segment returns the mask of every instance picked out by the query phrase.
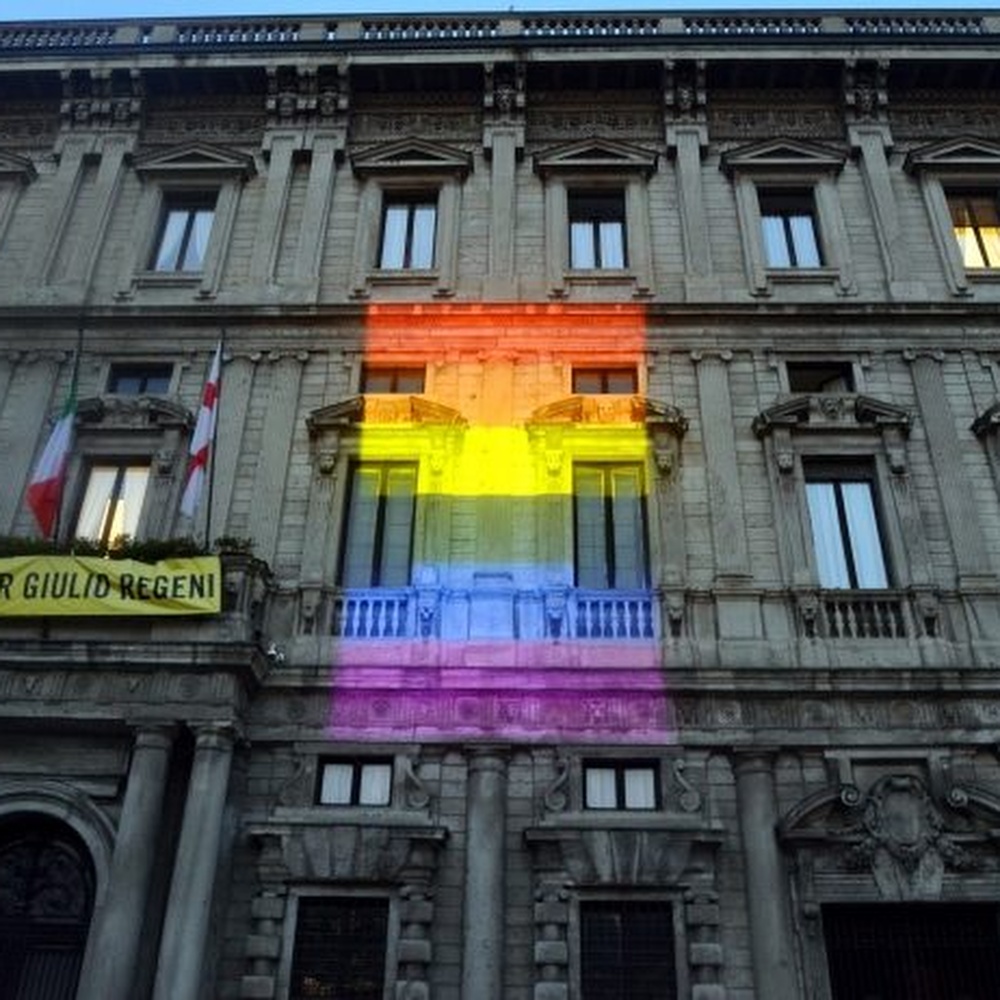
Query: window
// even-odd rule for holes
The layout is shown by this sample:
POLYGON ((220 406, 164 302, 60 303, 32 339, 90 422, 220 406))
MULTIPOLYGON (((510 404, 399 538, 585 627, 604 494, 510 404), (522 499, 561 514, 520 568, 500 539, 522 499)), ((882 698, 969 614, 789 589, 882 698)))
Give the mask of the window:
POLYGON ((386 198, 383 207, 382 228, 379 259, 379 267, 383 269, 428 269, 434 267, 437 212, 437 195, 419 194, 410 196, 393 195, 386 198))
POLYGON ((110 367, 107 388, 108 393, 124 395, 162 395, 169 392, 173 375, 173 364, 141 363, 113 363, 110 367))
POLYGON ((424 393, 425 377, 425 369, 421 367, 374 367, 364 366, 362 373, 361 385, 363 393, 383 393, 420 394, 424 393))
POLYGON ((163 218, 151 266, 152 270, 163 272, 197 272, 203 270, 215 213, 216 193, 212 192, 169 194, 165 197, 163 218))
POLYGON ((87 471, 86 483, 74 533, 75 538, 95 540, 103 545, 113 544, 121 536, 136 537, 149 479, 149 465, 129 462, 92 464, 87 471))
POLYGON ((351 469, 348 506, 340 575, 341 585, 345 587, 401 587, 409 585, 417 473, 417 465, 412 463, 358 463, 351 469))
POLYGON ((824 905, 822 917, 832 1000, 915 998, 922 1000, 977 1000, 1000 996, 1000 940, 997 908, 994 904, 921 903, 864 905, 852 904, 824 905))
POLYGON ((648 574, 647 570, 646 517, 641 466, 637 464, 579 464, 574 467, 575 569, 577 586, 590 589, 635 589, 647 586, 648 574))
POLYGON ((786 367, 789 391, 797 393, 824 394, 844 394, 854 392, 853 368, 850 362, 822 361, 809 361, 807 362, 787 362, 786 367))
POLYGON ((813 196, 812 191, 782 191, 765 189, 758 192, 765 257, 768 267, 781 268, 813 268, 822 266, 813 196))
POLYGON ((580 903, 580 995, 583 1000, 674 1000, 678 996, 675 960, 675 937, 672 905, 666 901, 594 901, 580 903))
POLYGON ((629 763, 611 763, 603 762, 599 764, 584 764, 584 804, 587 809, 631 810, 652 810, 658 808, 659 796, 656 765, 647 762, 629 763))
POLYGON ((888 587, 888 575, 877 515, 871 474, 822 466, 812 467, 806 465, 806 491, 816 562, 821 586, 827 588, 876 589, 888 587))
POLYGON ((321 804, 336 805, 359 805, 384 806, 390 804, 392 785, 392 762, 387 760, 365 761, 338 760, 324 762, 321 767, 318 799, 321 804))
POLYGON ((967 192, 963 193, 949 192, 946 197, 951 216, 953 229, 959 248, 964 266, 973 269, 1000 268, 1000 216, 998 212, 998 197, 996 192, 967 192))
POLYGON ((388 927, 388 900, 358 897, 301 897, 298 902, 289 1000, 315 1000, 319 998, 335 998, 339 1000, 383 1000, 385 993, 385 957, 388 927))
POLYGON ((626 267, 625 213, 625 199, 623 191, 578 191, 570 190, 567 195, 570 236, 570 268, 575 269, 620 269, 626 267))
POLYGON ((633 394, 638 391, 637 374, 634 368, 573 369, 573 392, 577 394, 633 394))

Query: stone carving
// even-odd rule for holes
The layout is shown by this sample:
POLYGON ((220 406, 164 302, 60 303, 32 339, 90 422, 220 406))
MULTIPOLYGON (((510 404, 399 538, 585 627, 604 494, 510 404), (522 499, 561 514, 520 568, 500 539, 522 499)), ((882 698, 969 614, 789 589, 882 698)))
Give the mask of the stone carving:
POLYGON ((415 763, 409 756, 402 756, 401 761, 401 768, 402 772, 406 805, 415 809, 423 809, 430 805, 431 799, 431 794, 427 786, 418 775, 416 769, 420 762, 415 763))
POLYGON ((570 774, 568 761, 560 758, 557 762, 557 772, 556 776, 543 793, 542 802, 545 810, 552 812, 562 812, 567 809, 569 802, 567 794, 570 774))
POLYGON ((688 813, 697 812, 702 807, 702 795, 683 774, 687 765, 683 758, 679 758, 674 761, 672 771, 675 782, 680 786, 681 790, 677 800, 681 810, 688 813))

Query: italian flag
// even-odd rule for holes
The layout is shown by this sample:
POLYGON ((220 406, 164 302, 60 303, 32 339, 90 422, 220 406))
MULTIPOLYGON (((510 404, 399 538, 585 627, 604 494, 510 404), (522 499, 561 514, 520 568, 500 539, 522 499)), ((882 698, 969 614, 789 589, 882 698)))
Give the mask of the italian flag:
POLYGON ((215 354, 204 390, 202 401, 191 442, 186 482, 180 505, 181 514, 190 518, 194 517, 206 478, 210 451, 214 436, 220 385, 221 351, 222 346, 220 342, 215 354))
POLYGON ((62 411, 53 428, 43 451, 34 469, 27 489, 26 500, 44 537, 50 538, 58 522, 67 465, 72 444, 76 405, 76 388, 75 379, 62 411))

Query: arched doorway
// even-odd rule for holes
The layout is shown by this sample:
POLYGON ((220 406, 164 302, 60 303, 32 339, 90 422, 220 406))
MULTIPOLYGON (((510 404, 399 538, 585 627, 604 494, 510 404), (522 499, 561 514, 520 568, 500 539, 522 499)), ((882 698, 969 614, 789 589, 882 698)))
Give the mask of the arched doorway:
POLYGON ((91 858, 81 838, 66 825, 44 816, 19 816, 0 822, 0 1000, 74 1000, 94 901, 96 879, 91 858))

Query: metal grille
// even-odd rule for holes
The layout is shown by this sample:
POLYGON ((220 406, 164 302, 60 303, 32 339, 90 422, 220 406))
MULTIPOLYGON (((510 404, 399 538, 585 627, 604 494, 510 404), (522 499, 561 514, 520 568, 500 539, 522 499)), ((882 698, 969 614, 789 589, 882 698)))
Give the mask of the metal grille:
POLYGON ((987 904, 918 904, 833 905, 822 908, 832 1000, 996 1000, 1000 995, 1000 935, 998 931, 999 908, 987 904))
POLYGON ((581 1000, 676 1000, 677 996, 672 908, 667 902, 597 902, 581 903, 581 1000))
POLYGON ((385 957, 388 915, 388 902, 382 899, 320 897, 301 899, 299 903, 292 971, 292 984, 289 1000, 315 1000, 320 997, 341 1000, 383 1000, 385 984, 385 957))

